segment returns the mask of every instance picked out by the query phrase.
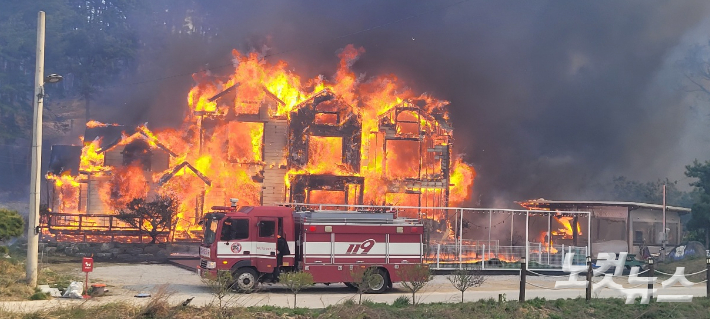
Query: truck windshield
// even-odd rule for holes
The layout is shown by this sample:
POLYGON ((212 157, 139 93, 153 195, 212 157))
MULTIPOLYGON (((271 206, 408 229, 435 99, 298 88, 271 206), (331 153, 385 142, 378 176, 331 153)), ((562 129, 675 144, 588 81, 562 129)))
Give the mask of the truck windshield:
POLYGON ((205 230, 203 242, 205 244, 211 244, 215 241, 216 237, 216 232, 218 224, 219 221, 211 218, 207 218, 205 219, 204 228, 205 230))

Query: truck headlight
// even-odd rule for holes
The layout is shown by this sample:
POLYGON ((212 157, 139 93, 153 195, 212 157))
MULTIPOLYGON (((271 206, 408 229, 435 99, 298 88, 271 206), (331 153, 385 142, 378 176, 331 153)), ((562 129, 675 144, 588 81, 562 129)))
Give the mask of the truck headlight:
POLYGON ((216 262, 214 261, 208 261, 206 264, 206 268, 208 269, 212 269, 216 268, 216 262))

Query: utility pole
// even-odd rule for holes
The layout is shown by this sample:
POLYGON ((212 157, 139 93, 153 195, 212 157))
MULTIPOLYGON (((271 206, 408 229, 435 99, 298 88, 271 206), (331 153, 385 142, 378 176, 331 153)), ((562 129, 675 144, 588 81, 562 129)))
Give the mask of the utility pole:
POLYGON ((663 198, 662 219, 662 232, 663 236, 662 237, 661 260, 662 262, 665 261, 667 237, 666 224, 666 184, 664 184, 663 187, 663 198))
POLYGON ((42 125, 44 72, 45 18, 45 12, 41 11, 38 14, 37 37, 34 105, 33 132, 30 193, 29 214, 29 220, 27 234, 28 240, 27 247, 26 270, 26 278, 30 287, 36 287, 37 281, 38 248, 39 234, 38 230, 40 198, 41 170, 42 125))

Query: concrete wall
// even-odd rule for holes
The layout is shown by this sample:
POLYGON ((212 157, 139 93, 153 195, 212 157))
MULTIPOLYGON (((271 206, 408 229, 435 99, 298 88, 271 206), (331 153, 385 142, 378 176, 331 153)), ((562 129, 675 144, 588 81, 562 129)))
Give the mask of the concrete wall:
POLYGON ((183 255, 197 255, 198 251, 199 243, 187 244, 136 244, 111 242, 105 243, 81 243, 59 242, 40 243, 41 257, 64 256, 81 258, 82 257, 92 257, 97 261, 131 262, 154 261, 162 262, 167 261, 168 257, 173 253, 183 255))

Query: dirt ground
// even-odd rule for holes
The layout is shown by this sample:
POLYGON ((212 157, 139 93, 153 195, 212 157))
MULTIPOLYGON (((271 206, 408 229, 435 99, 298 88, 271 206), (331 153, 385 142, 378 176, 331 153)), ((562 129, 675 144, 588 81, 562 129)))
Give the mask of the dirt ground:
MULTIPOLYGON (((97 263, 89 278, 90 283, 106 283, 109 291, 105 296, 86 300, 74 300, 59 298, 47 301, 28 301, 0 302, 0 308, 15 311, 28 312, 60 306, 89 305, 114 301, 126 301, 138 303, 145 303, 151 298, 140 298, 134 297, 141 293, 155 294, 162 285, 171 292, 169 301, 178 304, 192 297, 191 305, 200 306, 215 302, 214 296, 196 273, 169 264, 111 264, 97 263)), ((349 298, 357 298, 357 294, 339 283, 327 286, 320 284, 304 290, 298 297, 298 307, 318 308, 340 303, 349 298)), ((517 300, 519 291, 519 277, 515 275, 503 275, 499 276, 488 276, 483 286, 469 289, 464 297, 468 301, 491 298, 498 299, 500 293, 508 300, 517 300)), ((232 293, 227 298, 230 303, 245 306, 261 305, 292 306, 294 297, 283 285, 273 285, 262 285, 258 292, 247 294, 232 293)), ((416 295, 419 302, 458 302, 462 295, 449 282, 445 276, 435 276, 432 282, 416 295)), ((584 297, 584 289, 564 289, 560 290, 542 289, 528 284, 526 298, 544 297, 549 299, 584 297)), ((363 297, 374 301, 392 303, 399 295, 411 296, 408 292, 396 283, 394 289, 388 293, 377 295, 367 295, 363 297)), ((668 288, 663 291, 668 294, 684 294, 691 293, 696 296, 705 296, 705 284, 698 284, 690 288, 668 288)), ((79 278, 83 278, 79 265, 73 264, 55 264, 50 266, 54 271, 69 274, 79 278)), ((529 283, 546 288, 553 288, 556 280, 566 280, 566 277, 528 277, 529 283)), ((596 293, 594 297, 622 297, 621 293, 604 288, 600 293, 596 293)), ((630 286, 621 278, 614 280, 626 287, 630 286)))

